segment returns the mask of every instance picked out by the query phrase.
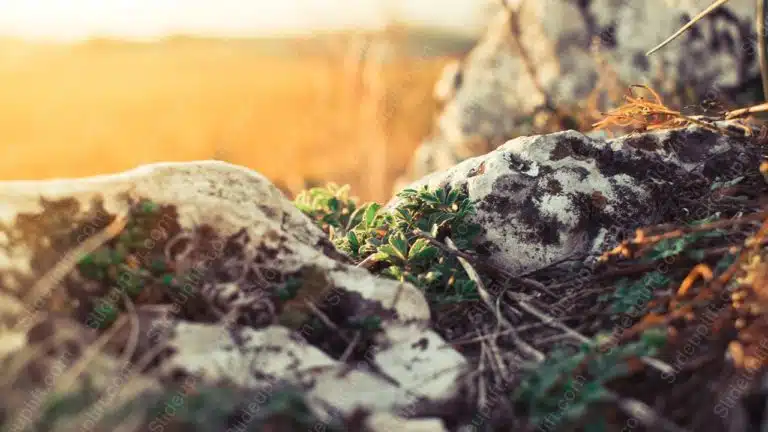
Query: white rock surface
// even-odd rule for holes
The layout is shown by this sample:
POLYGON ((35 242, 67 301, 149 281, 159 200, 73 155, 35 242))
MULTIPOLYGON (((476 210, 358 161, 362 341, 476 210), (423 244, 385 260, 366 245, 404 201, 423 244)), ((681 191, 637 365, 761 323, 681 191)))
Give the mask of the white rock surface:
MULTIPOLYGON (((426 400, 446 400, 456 396, 456 380, 467 364, 464 358, 451 348, 437 349, 446 342, 429 329, 430 311, 424 296, 414 286, 372 276, 369 272, 346 263, 345 257, 335 250, 325 235, 264 177, 248 169, 217 161, 152 164, 119 174, 88 178, 0 183, 0 292, 21 298, 45 275, 62 262, 61 258, 100 229, 82 229, 82 223, 97 218, 105 225, 111 216, 129 209, 128 193, 135 198, 148 199, 161 206, 175 206, 182 236, 205 225, 211 227, 224 241, 212 262, 217 271, 201 271, 199 291, 222 320, 197 322, 181 313, 162 319, 138 310, 142 328, 136 348, 140 351, 156 343, 155 336, 167 335, 167 353, 156 367, 161 376, 171 379, 179 372, 200 377, 208 383, 226 382, 246 388, 258 388, 273 381, 293 384, 304 390, 319 413, 327 408, 346 414, 359 407, 382 413, 411 403, 414 392, 426 400), (304 278, 296 298, 312 300, 319 309, 327 302, 342 308, 346 315, 361 317, 378 312, 386 330, 372 346, 371 363, 396 381, 366 366, 343 362, 313 345, 312 328, 278 326, 278 312, 288 310, 287 302, 279 305, 270 289, 279 286, 274 276, 304 278), (429 376, 430 366, 450 370, 441 376, 429 376), (252 272, 258 273, 265 284, 254 287, 252 272), (428 341, 428 347, 413 346, 421 340, 428 341), (247 318, 255 314, 274 321, 247 318)), ((0 310, 1 318, 18 318, 26 312, 10 306, 0 310)), ((16 333, 7 333, 8 353, 18 350, 21 339, 16 333)), ((292 306, 297 311, 292 320, 312 315, 300 302, 292 306)), ((69 274, 57 292, 67 292, 74 276, 69 274)), ((39 305, 43 311, 57 302, 55 294, 39 305)))
POLYGON ((442 421, 438 419, 405 419, 386 413, 375 413, 368 418, 367 425, 371 428, 373 432, 389 432, 393 431, 410 432, 443 432, 448 430, 444 426, 442 421))
MULTIPOLYGON (((535 117, 550 111, 546 104, 560 108, 574 108, 594 90, 599 76, 599 67, 590 49, 593 39, 600 40, 602 59, 615 73, 621 90, 632 84, 647 84, 660 93, 665 101, 678 108, 685 104, 694 104, 700 110, 714 102, 744 104, 759 103, 759 70, 757 65, 754 4, 747 1, 728 2, 669 45, 649 57, 644 54, 672 34, 683 24, 710 4, 712 0, 585 0, 520 0, 511 2, 518 16, 501 9, 490 23, 484 36, 462 62, 449 64, 436 84, 435 96, 443 108, 434 126, 432 136, 424 140, 412 161, 410 179, 418 179, 429 173, 445 169, 467 158, 473 140, 485 139, 492 148, 518 136, 553 131, 535 127, 535 117), (514 36, 515 28, 519 29, 519 47, 514 36)), ((480 149, 471 155, 484 154, 487 150, 480 149)), ((600 106, 601 111, 614 106, 600 106)))
MULTIPOLYGON (((632 235, 636 227, 671 221, 684 210, 681 203, 674 199, 680 185, 696 180, 712 182, 718 179, 735 177, 734 172, 759 165, 759 157, 745 148, 743 141, 716 134, 697 127, 632 135, 610 140, 590 138, 573 130, 545 135, 521 137, 510 141, 490 153, 469 159, 447 170, 431 174, 407 187, 418 188, 427 185, 432 188, 449 186, 466 190, 478 211, 473 220, 484 227, 480 248, 492 262, 514 271, 523 271, 546 266, 575 252, 600 253, 620 236, 632 235)), ((395 206, 399 200, 393 199, 387 206, 395 206)))

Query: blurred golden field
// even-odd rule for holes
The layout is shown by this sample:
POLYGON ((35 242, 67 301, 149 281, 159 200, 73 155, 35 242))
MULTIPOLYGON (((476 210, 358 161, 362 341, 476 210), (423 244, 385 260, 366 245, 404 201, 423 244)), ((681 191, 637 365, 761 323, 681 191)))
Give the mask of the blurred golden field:
POLYGON ((82 176, 114 172, 157 161, 183 161, 215 158, 253 168, 294 193, 312 182, 333 181, 352 184, 353 193, 364 199, 387 200, 394 179, 403 172, 420 140, 429 132, 435 109, 431 91, 441 68, 448 59, 399 56, 375 74, 383 92, 374 98, 344 66, 343 57, 325 54, 271 55, 235 41, 169 41, 142 44, 100 43, 19 48, 5 43, 0 50, 0 135, 4 157, 0 159, 0 180, 82 176), (382 186, 370 187, 367 182, 372 163, 383 162, 382 186))

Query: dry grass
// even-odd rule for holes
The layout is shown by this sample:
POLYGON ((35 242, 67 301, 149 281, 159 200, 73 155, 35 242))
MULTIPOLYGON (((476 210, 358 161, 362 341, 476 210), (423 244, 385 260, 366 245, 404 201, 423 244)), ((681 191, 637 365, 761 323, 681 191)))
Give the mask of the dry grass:
POLYGON ((246 46, 221 42, 203 44, 132 46, 63 47, 11 63, 6 50, 0 51, 0 139, 5 151, 0 163, 0 180, 79 176, 114 172, 157 161, 217 158, 252 168, 295 191, 304 187, 304 180, 348 182, 362 199, 386 200, 389 196, 372 196, 365 188, 364 152, 380 152, 375 143, 386 139, 388 154, 385 190, 389 191, 394 178, 403 171, 420 139, 428 133, 435 107, 430 94, 438 73, 448 59, 402 58, 385 66, 382 80, 387 92, 381 106, 383 130, 379 131, 359 119, 362 95, 353 80, 344 78, 341 59, 321 56, 283 57, 260 54, 246 46))
POLYGON ((630 94, 625 96, 625 104, 604 114, 605 118, 592 125, 597 130, 609 130, 613 128, 627 128, 634 131, 644 131, 682 127, 694 124, 715 132, 738 137, 751 134, 751 130, 745 126, 740 134, 717 126, 710 122, 687 116, 664 105, 659 94, 649 87, 644 85, 631 85, 630 90, 630 94), (650 94, 650 98, 635 95, 631 89, 641 88, 650 94))

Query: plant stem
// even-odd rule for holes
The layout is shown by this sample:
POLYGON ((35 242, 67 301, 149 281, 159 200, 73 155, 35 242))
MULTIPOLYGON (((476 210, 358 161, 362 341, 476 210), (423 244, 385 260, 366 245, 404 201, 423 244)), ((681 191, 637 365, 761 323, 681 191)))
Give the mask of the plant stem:
POLYGON ((764 100, 768 100, 768 52, 766 52, 766 20, 765 13, 767 0, 757 0, 757 27, 758 51, 762 85, 764 96, 764 100))

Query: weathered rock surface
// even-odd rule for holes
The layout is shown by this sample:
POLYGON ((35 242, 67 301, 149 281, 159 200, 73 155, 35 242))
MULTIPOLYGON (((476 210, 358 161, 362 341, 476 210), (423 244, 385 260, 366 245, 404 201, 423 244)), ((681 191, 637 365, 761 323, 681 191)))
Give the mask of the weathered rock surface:
MULTIPOLYGON (((465 189, 478 210, 473 220, 484 227, 479 252, 486 254, 494 263, 513 270, 520 271, 542 267, 573 254, 588 253, 597 254, 616 244, 618 239, 633 236, 635 228, 660 223, 671 223, 694 211, 701 212, 697 217, 702 219, 716 214, 716 203, 704 203, 702 199, 716 181, 728 181, 750 172, 755 176, 760 157, 756 148, 746 145, 744 140, 720 135, 698 127, 629 135, 611 140, 593 139, 575 131, 566 131, 546 135, 521 137, 510 141, 490 153, 469 159, 445 171, 434 173, 410 185, 412 189, 424 185, 465 189)), ((395 205, 398 199, 393 199, 388 205, 395 205)))
MULTIPOLYGON (((26 306, 4 305, 0 318, 14 330, 3 335, 5 357, 25 356, 34 330, 47 338, 63 327, 51 324, 57 320, 80 321, 73 328, 82 344, 104 338, 102 347, 115 364, 123 356, 136 366, 154 355, 152 382, 174 383, 185 376, 197 377, 199 383, 214 385, 222 383, 251 390, 280 383, 297 387, 306 395, 315 415, 328 422, 337 414, 350 415, 358 408, 381 414, 374 423, 382 425, 398 421, 385 415, 419 400, 437 402, 455 397, 458 379, 467 361, 429 329, 430 310, 421 292, 411 285, 375 277, 363 269, 349 265, 318 228, 260 174, 230 164, 211 162, 153 164, 120 174, 80 179, 0 183, 0 291, 8 298, 27 301, 26 306), (146 249, 147 255, 137 258, 140 267, 148 256, 167 257, 176 272, 191 275, 182 287, 172 280, 170 287, 145 287, 133 306, 135 310, 110 339, 98 330, 105 318, 86 306, 103 293, 77 269, 79 257, 66 256, 69 252, 86 246, 120 215, 128 215, 143 199, 159 205, 159 220, 135 230, 146 237, 138 247, 146 249), (331 320, 339 326, 374 316, 381 324, 372 337, 345 342, 322 321, 331 320), (291 279, 302 282, 294 297, 284 300, 276 293, 291 279), (175 288, 187 294, 168 297, 175 288), (50 323, 40 330, 40 320, 50 323), (311 299, 314 309, 303 302, 311 299)), ((440 426, 423 419, 415 430, 441 430, 440 426)))
POLYGON ((695 104, 700 110, 717 102, 731 102, 742 105, 760 102, 759 77, 755 46, 754 6, 748 2, 728 2, 668 46, 649 57, 644 53, 672 34, 682 25, 708 5, 711 0, 650 0, 646 1, 604 0, 571 1, 567 0, 508 1, 513 7, 499 12, 478 44, 461 62, 448 65, 435 87, 435 97, 444 105, 431 134, 417 151, 412 162, 410 179, 417 179, 429 173, 445 169, 466 158, 484 153, 517 136, 551 132, 572 127, 559 125, 553 130, 536 126, 537 119, 549 116, 553 107, 575 109, 594 90, 598 83, 600 69, 591 50, 592 40, 599 40, 602 59, 615 73, 621 91, 631 84, 648 84, 672 104, 695 104))

